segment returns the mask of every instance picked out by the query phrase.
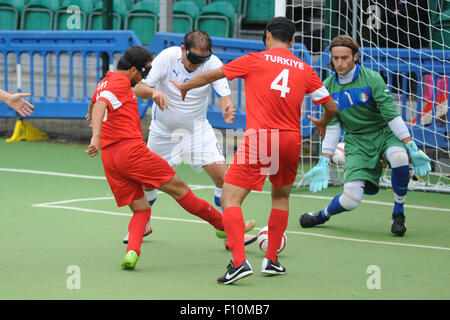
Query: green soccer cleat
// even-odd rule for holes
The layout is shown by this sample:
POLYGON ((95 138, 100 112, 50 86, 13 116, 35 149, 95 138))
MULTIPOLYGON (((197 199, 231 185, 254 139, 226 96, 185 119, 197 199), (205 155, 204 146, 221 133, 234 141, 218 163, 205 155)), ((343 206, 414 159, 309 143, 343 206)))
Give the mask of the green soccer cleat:
MULTIPOLYGON (((252 230, 255 226, 255 221, 253 220, 248 220, 245 226, 245 233, 247 233, 252 230)), ((226 237, 226 232, 221 230, 216 229, 216 236, 221 239, 227 238, 226 237)))
POLYGON ((135 251, 133 250, 131 250, 127 252, 121 264, 122 269, 127 270, 133 270, 139 258, 139 257, 135 251))

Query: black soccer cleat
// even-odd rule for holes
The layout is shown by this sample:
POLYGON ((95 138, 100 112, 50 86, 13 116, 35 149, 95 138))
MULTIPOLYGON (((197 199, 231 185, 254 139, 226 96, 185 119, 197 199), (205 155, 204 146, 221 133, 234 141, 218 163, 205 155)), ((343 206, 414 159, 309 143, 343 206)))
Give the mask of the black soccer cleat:
POLYGON ((407 227, 406 229, 405 218, 404 213, 399 213, 397 214, 392 214, 392 223, 391 232, 398 236, 403 236, 406 231, 407 227))
POLYGON ((287 273, 285 267, 281 265, 278 261, 278 259, 274 264, 271 259, 265 258, 264 257, 262 264, 262 273, 268 274, 271 275, 278 275, 287 273))
POLYGON ((221 277, 217 279, 217 282, 223 284, 231 284, 238 280, 253 274, 252 268, 248 261, 244 260, 242 264, 238 267, 234 267, 232 260, 227 267, 227 272, 221 277))
POLYGON ((300 225, 304 228, 308 228, 313 227, 317 225, 325 223, 328 219, 326 219, 322 216, 321 211, 317 211, 319 212, 304 213, 300 218, 300 225))

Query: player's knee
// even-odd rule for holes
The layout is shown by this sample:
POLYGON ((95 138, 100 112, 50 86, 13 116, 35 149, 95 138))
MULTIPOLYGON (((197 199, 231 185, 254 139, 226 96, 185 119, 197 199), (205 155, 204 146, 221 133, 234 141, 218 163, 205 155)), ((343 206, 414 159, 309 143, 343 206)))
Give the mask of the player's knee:
POLYGON ((409 165, 409 159, 407 153, 404 149, 400 148, 398 148, 387 154, 387 159, 389 162, 391 166, 391 168, 395 168, 403 166, 409 165))
POLYGON ((158 189, 170 195, 177 200, 187 193, 189 190, 189 186, 180 178, 176 175, 174 177, 164 184, 159 187, 158 189))
POLYGON ((222 194, 222 196, 220 198, 221 205, 223 210, 224 210, 230 206, 229 196, 225 194, 222 194))
POLYGON ((364 189, 363 188, 358 186, 359 187, 350 187, 344 188, 344 191, 339 200, 342 207, 347 210, 349 211, 354 209, 358 207, 362 199, 364 193, 364 189))
POLYGON ((242 201, 233 195, 232 194, 224 193, 223 193, 221 197, 221 202, 222 210, 225 210, 230 207, 236 207, 241 206, 242 202, 242 201))
POLYGON ((224 177, 218 177, 214 179, 214 183, 217 188, 223 188, 224 181, 224 177))
POLYGON ((272 199, 272 203, 288 203, 289 201, 289 193, 272 193, 271 197, 272 199))

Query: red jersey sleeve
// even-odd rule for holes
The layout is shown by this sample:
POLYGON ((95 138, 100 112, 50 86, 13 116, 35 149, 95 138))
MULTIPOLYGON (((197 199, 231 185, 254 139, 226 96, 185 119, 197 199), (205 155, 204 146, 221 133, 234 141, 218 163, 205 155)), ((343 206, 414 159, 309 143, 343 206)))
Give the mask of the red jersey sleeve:
POLYGON ((225 75, 227 79, 231 81, 232 80, 236 78, 246 78, 250 70, 251 66, 251 57, 252 53, 245 55, 235 59, 232 61, 222 66, 221 68, 225 75))
POLYGON ((129 96, 129 84, 125 78, 115 78, 112 83, 106 79, 99 83, 99 86, 96 93, 94 98, 96 98, 95 102, 99 100, 104 101, 108 106, 108 111, 113 111, 120 107, 128 100, 129 96))
POLYGON ((315 105, 321 104, 332 99, 332 98, 328 91, 313 68, 311 68, 311 78, 310 85, 307 91, 315 105))

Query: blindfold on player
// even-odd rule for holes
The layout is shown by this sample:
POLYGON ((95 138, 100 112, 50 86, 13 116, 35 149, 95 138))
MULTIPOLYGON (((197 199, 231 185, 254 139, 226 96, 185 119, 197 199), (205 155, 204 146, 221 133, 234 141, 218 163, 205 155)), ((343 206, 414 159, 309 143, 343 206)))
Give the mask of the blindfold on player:
POLYGON ((200 55, 193 52, 188 49, 186 49, 186 57, 190 63, 194 64, 192 65, 203 64, 209 60, 212 54, 212 52, 206 55, 200 55))

